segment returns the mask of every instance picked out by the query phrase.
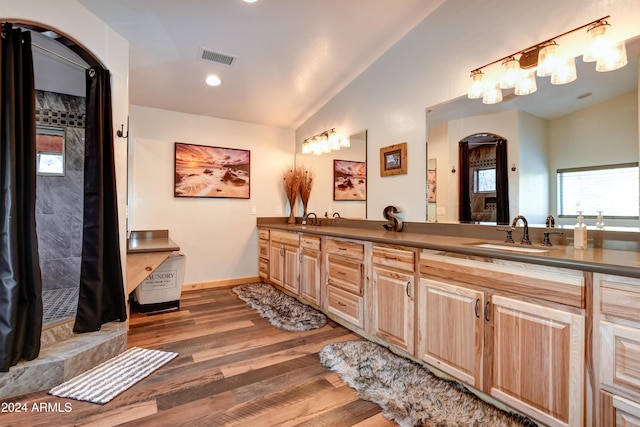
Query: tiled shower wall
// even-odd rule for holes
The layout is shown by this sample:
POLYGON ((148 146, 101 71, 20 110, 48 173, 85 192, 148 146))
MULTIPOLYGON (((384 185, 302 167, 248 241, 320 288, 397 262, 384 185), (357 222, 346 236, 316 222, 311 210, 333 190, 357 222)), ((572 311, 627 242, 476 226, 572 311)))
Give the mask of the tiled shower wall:
POLYGON ((66 171, 65 176, 37 176, 36 201, 36 218, 40 261, 44 290, 79 287, 83 216, 83 185, 85 118, 85 98, 45 91, 36 90, 36 125, 45 125, 65 128, 65 153, 66 171))

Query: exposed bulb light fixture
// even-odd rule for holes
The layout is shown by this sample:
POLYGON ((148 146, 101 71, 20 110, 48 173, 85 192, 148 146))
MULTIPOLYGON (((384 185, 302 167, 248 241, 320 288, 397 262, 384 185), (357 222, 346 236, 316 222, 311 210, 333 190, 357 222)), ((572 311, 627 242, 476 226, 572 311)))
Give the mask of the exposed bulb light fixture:
POLYGON ((570 83, 577 78, 575 63, 575 58, 566 58, 562 56, 560 45, 557 41, 563 37, 580 30, 587 28, 586 43, 583 53, 583 62, 596 62, 596 70, 601 72, 612 71, 627 65, 626 47, 624 41, 616 43, 611 39, 610 24, 605 20, 611 17, 606 16, 490 63, 471 71, 468 92, 468 99, 481 99, 484 104, 492 104, 502 101, 502 90, 515 88, 514 93, 519 96, 534 93, 537 89, 536 77, 550 77, 550 82, 555 85, 570 83), (487 84, 483 70, 496 64, 500 64, 501 70, 498 84, 487 84))
POLYGON ((302 154, 314 154, 318 155, 325 154, 345 148, 350 147, 350 141, 348 136, 342 135, 337 133, 334 127, 304 140, 302 146, 302 154))

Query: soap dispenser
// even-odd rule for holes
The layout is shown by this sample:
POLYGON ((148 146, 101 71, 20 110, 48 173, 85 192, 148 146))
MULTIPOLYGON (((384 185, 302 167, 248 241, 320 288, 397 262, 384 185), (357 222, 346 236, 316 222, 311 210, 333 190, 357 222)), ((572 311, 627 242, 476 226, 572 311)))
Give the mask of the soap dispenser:
POLYGON ((602 213, 602 211, 598 211, 598 213, 596 221, 596 228, 602 230, 600 229, 604 229, 604 221, 602 213))
POLYGON ((587 249, 587 228, 583 218, 582 211, 578 211, 577 225, 574 228, 574 249, 587 249))

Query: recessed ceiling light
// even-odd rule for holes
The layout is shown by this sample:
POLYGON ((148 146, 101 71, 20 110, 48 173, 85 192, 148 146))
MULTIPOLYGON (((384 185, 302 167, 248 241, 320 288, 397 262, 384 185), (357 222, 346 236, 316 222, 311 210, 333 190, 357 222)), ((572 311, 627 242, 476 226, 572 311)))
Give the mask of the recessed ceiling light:
POLYGON ((249 3, 254 3, 258 0, 244 0, 244 2, 249 3))
POLYGON ((221 81, 219 77, 215 75, 208 75, 205 81, 208 85, 213 86, 217 86, 221 84, 221 81))

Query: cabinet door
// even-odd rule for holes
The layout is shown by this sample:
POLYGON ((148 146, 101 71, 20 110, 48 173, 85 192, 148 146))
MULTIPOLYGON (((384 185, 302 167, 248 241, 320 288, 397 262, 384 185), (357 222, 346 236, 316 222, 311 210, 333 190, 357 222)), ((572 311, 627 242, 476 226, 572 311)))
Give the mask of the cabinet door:
POLYGON ((318 306, 320 305, 320 279, 321 253, 313 250, 303 249, 301 255, 300 284, 300 295, 307 300, 318 306))
POLYGON ((300 293, 299 278, 299 251, 298 247, 284 246, 283 249, 284 267, 282 283, 283 287, 297 295, 300 293))
POLYGON ((414 349, 414 275, 396 272, 375 266, 373 272, 374 283, 373 288, 374 317, 372 321, 373 333, 388 342, 412 354, 414 349))
POLYGON ((270 249, 269 266, 269 278, 272 283, 279 286, 283 286, 284 264, 284 249, 282 244, 277 244, 271 243, 270 249))
POLYGON ((482 373, 484 322, 483 308, 485 295, 481 292, 453 284, 421 277, 418 294, 418 357, 441 370, 481 390, 483 378, 482 373))
POLYGON ((579 426, 583 425, 584 377, 584 316, 535 304, 498 296, 494 296, 492 300, 491 321, 493 326, 492 353, 493 357, 490 394, 519 410, 533 415, 547 425, 562 425, 579 426))

